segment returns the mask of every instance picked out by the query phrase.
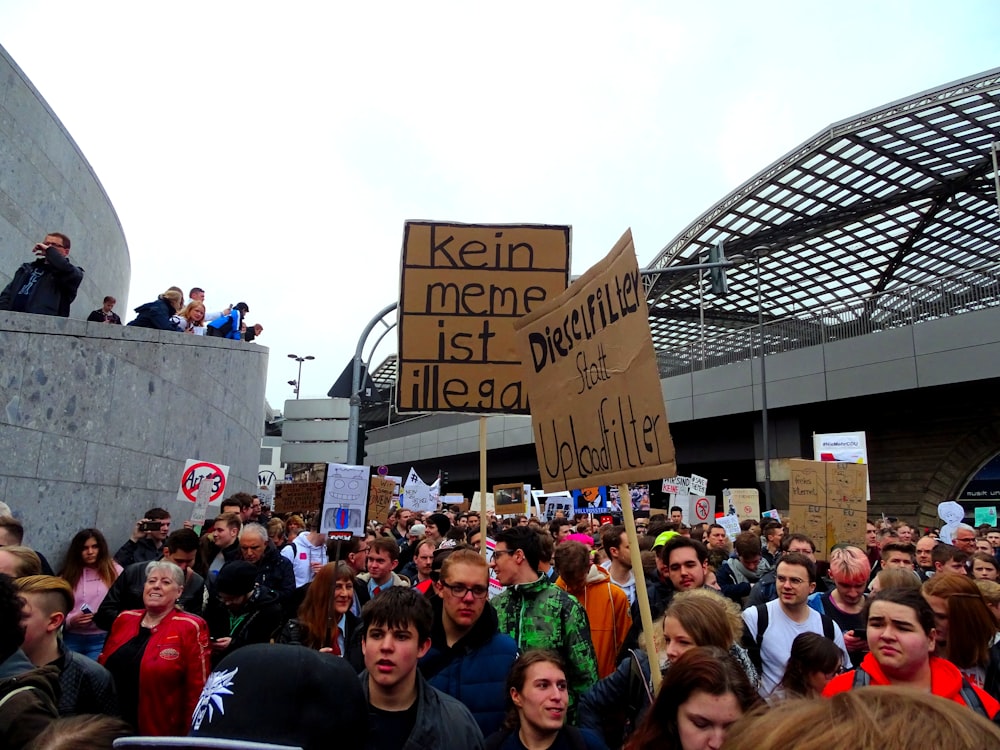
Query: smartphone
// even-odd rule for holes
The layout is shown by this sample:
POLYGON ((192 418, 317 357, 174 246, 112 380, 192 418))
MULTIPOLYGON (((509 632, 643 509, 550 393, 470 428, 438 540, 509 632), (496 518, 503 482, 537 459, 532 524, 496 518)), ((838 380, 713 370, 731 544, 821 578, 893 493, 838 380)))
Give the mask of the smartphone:
POLYGON ((80 611, 84 614, 91 614, 94 612, 93 611, 86 602, 81 606, 80 611))
POLYGON ((866 641, 867 639, 867 634, 865 629, 854 629, 853 632, 855 638, 866 641))
POLYGON ((159 531, 161 527, 161 522, 157 520, 153 520, 151 521, 144 521, 140 522, 139 526, 139 530, 143 532, 148 532, 159 531))

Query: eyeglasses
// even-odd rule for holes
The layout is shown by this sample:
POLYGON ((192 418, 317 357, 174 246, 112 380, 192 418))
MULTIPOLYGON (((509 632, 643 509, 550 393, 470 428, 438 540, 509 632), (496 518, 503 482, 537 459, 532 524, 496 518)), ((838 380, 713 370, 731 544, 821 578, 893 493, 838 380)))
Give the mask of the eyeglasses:
POLYGON ((479 585, 477 586, 469 587, 463 584, 450 584, 441 582, 441 585, 450 591, 455 598, 464 599, 467 593, 471 592, 474 598, 478 599, 482 599, 486 597, 488 593, 488 587, 479 585))
POLYGON ((509 555, 513 555, 519 550, 500 550, 496 549, 498 550, 494 550, 494 556, 497 556, 505 554, 509 555))

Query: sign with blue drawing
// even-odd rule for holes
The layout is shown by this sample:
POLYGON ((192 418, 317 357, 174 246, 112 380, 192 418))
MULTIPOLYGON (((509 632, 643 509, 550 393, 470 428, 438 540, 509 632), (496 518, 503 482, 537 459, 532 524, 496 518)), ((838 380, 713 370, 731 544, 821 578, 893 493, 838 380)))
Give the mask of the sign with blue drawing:
POLYGON ((575 513, 599 513, 603 514, 608 512, 608 488, 604 486, 570 490, 574 499, 575 513))
POLYGON ((367 507, 368 503, 370 467, 329 463, 327 467, 327 476, 324 494, 320 529, 321 533, 350 531, 354 536, 364 537, 365 533, 367 507))

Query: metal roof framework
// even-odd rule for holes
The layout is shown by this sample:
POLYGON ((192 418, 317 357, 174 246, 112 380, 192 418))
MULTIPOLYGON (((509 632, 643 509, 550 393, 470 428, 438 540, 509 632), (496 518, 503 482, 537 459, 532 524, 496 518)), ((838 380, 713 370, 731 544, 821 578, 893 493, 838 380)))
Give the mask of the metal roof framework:
MULTIPOLYGON (((728 271, 729 292, 723 299, 711 293, 708 276, 695 271, 646 277, 650 324, 662 372, 675 364, 691 364, 691 352, 700 346, 702 366, 734 343, 733 333, 757 324, 759 311, 764 322, 785 321, 765 334, 765 345, 774 351, 784 348, 772 338, 795 332, 811 339, 818 308, 841 308, 863 296, 876 300, 883 293, 906 288, 908 294, 932 303, 943 294, 960 295, 971 285, 996 286, 996 267, 1000 259, 1000 232, 992 145, 1000 139, 1000 72, 998 68, 879 108, 830 126, 756 175, 710 208, 667 245, 646 268, 652 269, 690 265, 707 260, 710 246, 723 239, 727 257, 743 256, 747 262, 728 271), (943 290, 940 276, 960 279, 943 290)), ((872 317, 899 315, 899 310, 883 310, 878 303, 850 307, 853 315, 872 317)), ((835 317, 844 324, 843 309, 835 317)))

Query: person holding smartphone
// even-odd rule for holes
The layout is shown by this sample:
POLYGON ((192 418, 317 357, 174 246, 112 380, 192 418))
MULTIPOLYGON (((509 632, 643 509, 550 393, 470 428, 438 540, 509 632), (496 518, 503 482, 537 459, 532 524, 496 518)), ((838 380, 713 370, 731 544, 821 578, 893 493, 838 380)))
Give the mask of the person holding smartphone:
POLYGON ((43 241, 35 244, 32 250, 36 260, 21 265, 14 273, 10 282, 0 293, 0 309, 29 313, 65 317, 69 317, 70 307, 76 296, 85 271, 69 262, 70 240, 65 234, 53 232, 46 235, 43 241))

